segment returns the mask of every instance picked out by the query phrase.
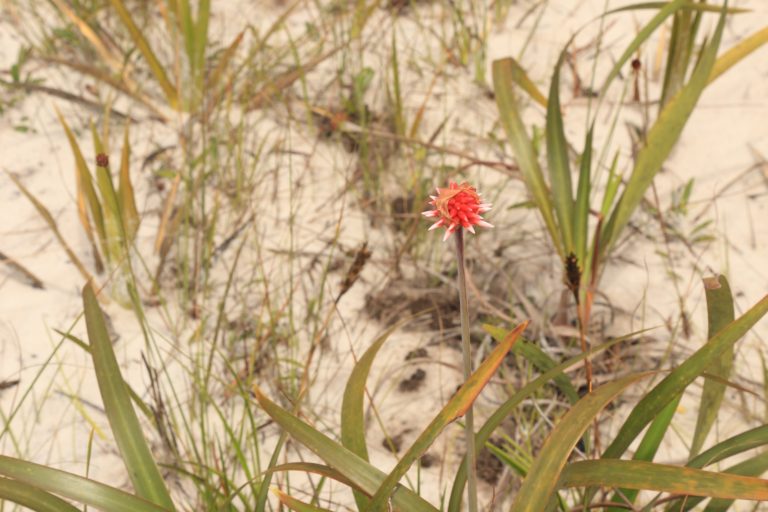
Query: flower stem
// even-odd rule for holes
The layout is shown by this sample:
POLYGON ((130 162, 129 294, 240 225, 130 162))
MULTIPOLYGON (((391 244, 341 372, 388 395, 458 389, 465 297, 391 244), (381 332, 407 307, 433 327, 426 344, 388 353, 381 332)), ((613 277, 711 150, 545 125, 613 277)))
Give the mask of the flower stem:
MULTIPOLYGON (((459 228, 456 232, 456 239, 458 274, 458 283, 460 302, 460 309, 462 344, 464 381, 468 380, 472 372, 472 362, 470 341, 469 318, 466 279, 466 272, 464 258, 464 244, 463 229, 459 228)), ((470 406, 465 415, 465 427, 467 451, 466 456, 469 512, 478 512, 476 461, 477 459, 475 443, 473 406, 470 406)))

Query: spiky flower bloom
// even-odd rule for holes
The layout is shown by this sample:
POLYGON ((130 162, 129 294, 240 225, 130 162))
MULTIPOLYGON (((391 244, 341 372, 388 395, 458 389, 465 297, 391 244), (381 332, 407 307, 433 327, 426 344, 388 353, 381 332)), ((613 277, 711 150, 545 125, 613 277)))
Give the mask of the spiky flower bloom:
POLYGON ((480 216, 491 209, 491 204, 483 203, 480 195, 475 188, 464 182, 460 184, 451 181, 448 188, 437 188, 437 195, 430 196, 431 200, 429 204, 433 206, 434 209, 423 212, 424 217, 437 218, 436 222, 428 229, 431 230, 446 226, 446 231, 443 241, 447 240, 453 232, 462 227, 474 234, 474 225, 490 228, 494 227, 480 216))

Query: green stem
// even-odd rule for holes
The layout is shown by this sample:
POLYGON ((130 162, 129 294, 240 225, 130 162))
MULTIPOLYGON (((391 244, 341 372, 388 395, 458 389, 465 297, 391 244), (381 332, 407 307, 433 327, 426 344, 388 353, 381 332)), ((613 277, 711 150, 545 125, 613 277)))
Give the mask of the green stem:
MULTIPOLYGON (((466 279, 466 272, 464 258, 464 245, 463 228, 458 228, 456 232, 456 239, 458 274, 458 283, 460 302, 461 332, 462 338, 463 367, 464 379, 466 381, 472 373, 472 365, 470 339, 469 320, 466 279)), ((476 462, 477 458, 474 437, 474 421, 473 408, 471 405, 465 414, 465 427, 467 451, 466 456, 469 512, 478 512, 476 462)))

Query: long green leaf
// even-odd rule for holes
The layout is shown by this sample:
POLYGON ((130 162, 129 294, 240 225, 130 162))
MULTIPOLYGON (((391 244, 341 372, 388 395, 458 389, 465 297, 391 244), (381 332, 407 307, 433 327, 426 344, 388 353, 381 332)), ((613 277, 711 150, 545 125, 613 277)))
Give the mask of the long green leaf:
POLYGON ((579 265, 583 271, 585 266, 587 250, 588 234, 588 223, 590 212, 591 177, 592 155, 592 146, 594 126, 593 124, 587 133, 581 158, 577 191, 574 209, 574 239, 575 251, 579 265))
MULTIPOLYGON (((768 452, 764 452, 731 467, 725 470, 724 473, 746 476, 758 477, 768 471, 768 452)), ((732 499, 719 498, 711 500, 703 512, 724 512, 728 510, 733 503, 732 499)), ((688 503, 686 503, 685 511, 692 509, 694 505, 688 506, 688 503)), ((694 501, 692 498, 690 501, 694 501)))
MULTIPOLYGON (((599 98, 604 98, 608 88, 621 71, 630 58, 632 58, 640 47, 666 19, 685 4, 687 0, 675 0, 664 4, 658 11, 654 17, 641 29, 626 49, 622 55, 618 58, 605 79, 599 93, 599 98)), ((628 6, 611 11, 605 14, 610 14, 636 8, 636 6, 628 6)))
MULTIPOLYGON (((384 343, 395 330, 401 327, 402 323, 398 323, 386 331, 371 345, 353 368, 346 386, 342 402, 341 417, 341 441, 344 446, 367 462, 368 454, 365 437, 364 404, 365 386, 373 361, 384 343)), ((362 493, 355 489, 354 496, 358 509, 362 512, 368 508, 369 499, 362 493)))
POLYGON ((547 99, 530 78, 522 66, 513 58, 509 58, 512 81, 531 96, 531 98, 543 107, 547 109, 547 99))
POLYGON ((132 40, 140 52, 147 62, 151 71, 164 93, 169 106, 174 109, 179 109, 179 104, 177 91, 166 75, 164 66, 159 61, 145 37, 135 23, 128 9, 122 0, 110 0, 110 3, 117 13, 121 21, 128 31, 132 40))
MULTIPOLYGON (((382 472, 340 444, 334 441, 311 426, 269 400, 255 384, 253 388, 255 397, 264 411, 278 424, 296 440, 310 449, 332 468, 338 471, 354 483, 367 494, 373 494, 384 480, 386 475, 382 472)), ((436 508, 431 505, 422 498, 404 487, 399 487, 392 496, 392 501, 396 508, 405 512, 437 512, 436 508)))
POLYGON ((715 80, 733 66, 760 47, 768 42, 768 26, 751 35, 732 47, 720 56, 715 63, 708 79, 708 84, 715 80))
POLYGON ((39 512, 79 512, 78 509, 60 498, 41 489, 19 481, 0 477, 0 500, 7 500, 18 504, 29 509, 39 512))
POLYGON ((130 177, 130 156, 131 150, 129 134, 129 124, 126 123, 120 164, 118 192, 117 197, 124 230, 126 238, 126 243, 130 245, 135 239, 138 228, 140 222, 135 200, 135 195, 132 183, 130 177))
POLYGON ((669 402, 677 397, 692 381, 705 372, 709 365, 731 347, 768 312, 768 296, 766 296, 742 316, 725 327, 651 390, 634 408, 609 446, 603 454, 603 458, 619 458, 643 429, 669 402))
MULTIPOLYGON (((689 455, 693 458, 701 449, 717 417, 727 386, 722 382, 712 379, 705 379, 698 412, 696 425, 689 455)), ((732 295, 727 279, 723 276, 704 279, 708 312, 709 338, 713 337, 720 330, 733 321, 735 316, 732 295)), ((723 355, 714 361, 706 372, 727 381, 730 375, 734 357, 734 351, 732 346, 724 351, 723 355)))
POLYGON ((138 495, 169 510, 174 510, 174 506, 161 475, 144 438, 139 421, 131 404, 130 396, 121 374, 106 327, 104 317, 90 282, 83 289, 84 310, 90 347, 96 375, 105 410, 119 450, 125 463, 129 476, 138 495))
POLYGON ((763 425, 737 435, 719 443, 705 451, 689 461, 686 465, 690 467, 701 468, 720 461, 748 450, 768 445, 768 425, 763 425))
POLYGON ((555 66, 551 81, 547 107, 545 131, 548 167, 553 203, 559 226, 565 253, 570 254, 575 252, 573 232, 574 222, 574 211, 572 181, 568 157, 568 148, 565 136, 559 95, 560 77, 560 69, 563 63, 570 41, 565 46, 555 66))
POLYGON ((619 487, 722 498, 754 500, 768 500, 768 480, 689 468, 642 461, 612 460, 611 459, 580 461, 569 464, 562 473, 560 487, 579 487, 596 486, 619 487))
MULTIPOLYGON (((633 333, 612 340, 567 360, 560 364, 551 368, 519 390, 497 409, 478 431, 475 437, 476 447, 478 451, 482 448, 497 428, 512 412, 518 405, 531 396, 550 381, 554 381, 561 376, 568 378, 563 375, 564 371, 580 363, 585 359, 603 351, 625 340, 635 336, 640 333, 633 333)), ((451 512, 459 512, 461 508, 461 502, 466 482, 466 465, 461 465, 457 470, 453 485, 447 510, 451 512)))
POLYGON ((411 466, 429 447, 446 426, 461 416, 465 414, 502 362, 504 358, 528 325, 528 320, 520 324, 508 333, 503 342, 499 343, 489 355, 456 392, 446 405, 420 435, 390 473, 371 499, 369 511, 374 512, 385 511, 390 496, 401 478, 411 466))
POLYGON ((613 213, 604 229, 602 249, 604 255, 616 242, 619 235, 642 200, 645 193, 677 141, 703 90, 713 67, 725 24, 726 15, 722 13, 712 40, 706 47, 689 81, 681 91, 669 101, 648 133, 646 145, 639 152, 635 167, 613 213))
MULTIPOLYGON (((652 461, 656 454, 680 402, 682 395, 679 395, 676 399, 672 401, 657 415, 646 432, 633 457, 633 460, 648 461, 652 461)), ((639 491, 636 489, 631 489, 623 488, 616 492, 611 501, 612 503, 623 504, 633 504, 639 491)), ((609 507, 606 512, 621 512, 627 509, 620 507, 609 507)))
POLYGON ((77 193, 78 211, 79 217, 87 236, 95 248, 97 238, 99 243, 99 248, 105 259, 109 258, 106 242, 107 238, 102 209, 97 196, 89 168, 75 137, 59 110, 55 108, 56 114, 64 130, 70 145, 75 161, 75 170, 78 195, 77 193), (94 222, 92 227, 90 219, 94 222))
POLYGON ((561 258, 565 257, 557 224, 553 212, 553 208, 550 198, 550 192, 547 186, 531 141, 518 111, 518 101, 514 90, 515 86, 515 66, 511 57, 493 61, 493 77, 494 91, 501 122, 504 128, 526 185, 532 196, 535 204, 541 213, 554 245, 561 258))
MULTIPOLYGON (((710 448, 687 463, 686 467, 701 468, 747 451, 768 445, 768 425, 764 425, 732 437, 710 448)), ((756 456, 726 469, 724 472, 749 476, 760 476, 768 469, 764 469, 768 463, 768 452, 764 452, 756 456)), ((671 501, 666 508, 667 512, 679 512, 681 508, 681 501, 686 500, 682 510, 688 510, 703 500, 696 497, 683 497, 678 500, 671 501)))
POLYGON ((626 388, 641 379, 650 376, 652 372, 631 375, 603 385, 584 397, 567 413, 563 417, 554 429, 540 452, 536 457, 532 466, 518 493, 510 510, 512 512, 540 512, 542 503, 548 503, 553 499, 564 467, 578 441, 600 411, 611 401, 626 388))
POLYGON ((91 129, 94 142, 94 148, 97 156, 96 173, 96 183, 100 194, 106 238, 105 242, 109 255, 107 259, 113 262, 121 261, 125 252, 123 249, 125 237, 117 193, 115 189, 108 164, 104 166, 100 165, 98 155, 107 154, 94 124, 91 122, 91 129))
POLYGON ((172 512, 174 508, 165 508, 120 490, 83 477, 37 464, 0 455, 0 474, 7 477, 57 495, 110 512, 172 512))

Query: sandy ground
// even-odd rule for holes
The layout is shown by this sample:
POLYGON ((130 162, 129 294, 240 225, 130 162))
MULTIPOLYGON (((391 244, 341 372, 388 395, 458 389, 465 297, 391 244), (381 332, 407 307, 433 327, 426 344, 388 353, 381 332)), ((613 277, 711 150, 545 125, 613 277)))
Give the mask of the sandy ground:
MULTIPOLYGON (((707 318, 700 278, 715 272, 729 276, 739 314, 760 299, 768 288, 765 251, 768 246, 768 165, 758 155, 768 155, 768 48, 761 49, 707 89, 655 187, 661 204, 669 204, 675 191, 695 177, 688 214, 673 221, 686 234, 706 220, 712 241, 688 247, 676 241, 666 246, 657 222, 643 213, 634 218, 638 234, 620 248, 601 281, 605 300, 619 313, 610 329, 614 335, 653 326, 646 362, 652 365, 675 338, 673 362, 701 346, 707 318), (682 335, 681 309, 690 317, 691 335, 682 335)), ((110 483, 127 482, 112 444, 87 354, 59 337, 54 328, 85 337, 79 293, 83 280, 32 206, 5 176, 0 176, 0 249, 40 277, 45 289, 36 289, 7 266, 0 267, 0 381, 19 380, 19 385, 0 392, 3 423, 13 414, 10 432, 0 437, 0 451, 82 473, 91 426, 97 427, 91 475, 110 483)), ((375 255, 356 286, 341 300, 331 328, 331 343, 322 350, 310 399, 315 423, 330 434, 339 433, 339 397, 353 362, 383 328, 364 312, 366 294, 383 289, 393 275, 384 260, 393 235, 385 226, 373 226, 352 200, 337 200, 355 166, 353 157, 333 142, 319 141, 307 126, 286 124, 278 111, 254 113, 249 143, 264 139, 287 142, 293 152, 271 153, 268 165, 278 169, 254 194, 254 204, 268 201, 248 248, 262 247, 267 274, 285 282, 297 274, 313 287, 317 276, 301 271, 308 262, 300 258, 290 265, 274 254, 296 247, 308 253, 324 251, 341 215, 340 246, 352 250, 365 239, 375 255)), ((54 216, 63 235, 83 260, 89 262, 87 241, 77 220, 73 166, 69 146, 51 107, 55 103, 79 130, 92 113, 41 94, 32 94, 1 114, 2 170, 15 173, 54 216)), ((435 343, 436 333, 409 330, 394 335, 374 367, 371 386, 383 424, 407 446, 458 384, 458 352, 444 343, 435 343), (417 393, 402 392, 396 383, 424 369, 425 381, 417 393), (404 361, 406 354, 419 347, 428 348, 429 360, 404 361)), ((481 258, 488 247, 509 247, 502 257, 521 291, 547 307, 541 316, 552 315, 559 300, 560 272, 546 245, 540 220, 534 213, 507 209, 526 196, 521 184, 496 171, 474 167, 467 174, 494 203, 493 230, 469 241, 470 258, 481 258)), ((511 159, 489 144, 478 144, 476 136, 494 129, 497 118, 495 105, 464 69, 436 82, 422 130, 427 135, 448 117, 438 142, 484 158, 511 159)), ((602 11, 603 1, 573 3, 560 0, 548 4, 521 63, 544 91, 557 55, 572 34, 602 11)), ((115 347, 128 380, 140 391, 147 389, 147 377, 140 356, 145 344, 134 314, 114 303, 104 306, 119 337, 115 347)), ((415 61, 438 62, 442 51, 419 27, 428 22, 441 25, 439 5, 427 4, 398 19, 396 26, 403 54, 415 61)), ((186 360, 183 344, 192 334, 176 310, 148 309, 149 319, 169 372, 180 372, 186 360)), ((451 428, 430 452, 443 462, 410 477, 421 482, 422 494, 435 504, 450 485, 460 430, 451 428)), ((486 77, 490 78, 490 59, 519 53, 537 16, 530 16, 517 25, 527 7, 513 4, 504 26, 490 26, 486 77)), ((764 320, 739 344, 734 381, 756 390, 763 385, 762 364, 768 327, 764 320)), ((277 5, 255 12, 247 2, 230 2, 214 14, 212 33, 229 42, 246 18, 262 28, 282 12, 277 5)), ((764 422, 764 400, 742 400, 731 390, 713 441, 764 422)), ((695 422, 698 386, 693 386, 674 421, 674 429, 657 460, 681 463, 695 422)), ((145 213, 137 246, 150 266, 160 198, 144 175, 136 178, 140 210, 145 213)), ((759 0, 736 2, 755 11, 730 20, 721 47, 727 48, 766 23, 768 4, 759 0)), ((647 13, 615 15, 607 24, 604 52, 615 59, 647 13)), ((134 169, 153 148, 173 141, 173 129, 142 120, 134 132, 134 169)), ((587 102, 565 95, 566 134, 576 149, 582 148, 587 102)), ((406 106, 412 114, 424 101, 430 79, 408 70, 402 75, 406 106)), ((0 34, 0 70, 14 63, 22 39, 6 23, 0 34)), ((383 432, 372 418, 369 436, 373 463, 386 470, 395 460, 382 445, 383 432)), ((621 150, 620 168, 629 171, 628 133, 620 121, 610 153, 621 150)), ((320 89, 339 62, 333 60, 309 75, 309 87, 320 89)), ((437 236, 424 255, 425 261, 450 260, 450 245, 440 245, 437 236)), ((642 48, 652 90, 660 86, 652 75, 657 38, 642 48)), ((288 25, 297 33, 318 14, 309 8, 298 12, 288 25)), ((386 55, 373 44, 363 55, 368 66, 386 66, 386 55)), ((605 140, 611 105, 605 104, 600 111, 596 147, 605 140)), ((39 70, 48 82, 61 86, 72 78, 54 70, 39 70)), ((542 109, 532 106, 525 111, 527 122, 542 125, 542 109)), ((213 271, 221 284, 232 260, 229 253, 213 271)), ((595 36, 596 22, 576 38, 576 46, 586 45, 595 36)), ((350 503, 349 492, 335 485, 331 497, 334 503, 350 503)), ((256 298, 252 290, 237 289, 244 312, 256 298)), ((588 78, 593 62, 585 57, 576 62, 580 76, 588 78)), ((480 406, 481 416, 495 402, 492 388, 480 406)), ((639 122, 642 114, 628 107, 623 119, 639 122)), ((385 94, 374 88, 370 104, 382 104, 385 94)), ((600 60, 597 76, 603 77, 611 58, 600 60)), ((704 29, 712 29, 715 17, 709 15, 704 29)), ((619 407, 613 426, 629 407, 619 407)), ((82 130, 81 143, 90 146, 86 131, 82 130)), ((380 40, 389 41, 389 25, 380 40)), ((335 275, 328 290, 339 284, 335 275)))

